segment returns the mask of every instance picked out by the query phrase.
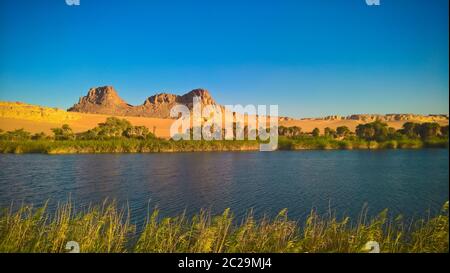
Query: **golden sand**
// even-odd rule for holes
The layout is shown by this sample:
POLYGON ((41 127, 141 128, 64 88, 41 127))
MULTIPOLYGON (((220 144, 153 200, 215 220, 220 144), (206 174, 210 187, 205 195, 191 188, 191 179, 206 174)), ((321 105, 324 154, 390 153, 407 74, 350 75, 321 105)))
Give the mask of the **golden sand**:
MULTIPOLYGON (((76 133, 86 131, 95 127, 100 123, 104 122, 109 115, 91 114, 70 112, 60 109, 31 105, 23 103, 9 102, 0 102, 0 130, 9 131, 22 128, 27 131, 34 133, 43 132, 47 134, 51 134, 51 128, 59 127, 67 123, 76 133)), ((302 120, 288 120, 280 121, 278 125, 287 127, 296 126, 301 127, 303 132, 310 132, 315 128, 319 128, 322 133, 327 126, 334 129, 340 126, 346 126, 351 130, 355 130, 356 126, 367 122, 356 120, 333 120, 306 119, 302 120)), ((159 137, 165 138, 169 138, 170 134, 170 127, 174 120, 170 119, 139 117, 124 117, 118 116, 118 118, 125 118, 131 122, 134 126, 145 126, 159 137)), ((388 125, 397 129, 401 128, 405 121, 387 121, 388 125)), ((448 121, 437 121, 442 126, 448 125, 448 121)), ((421 119, 414 122, 423 122, 421 119)))

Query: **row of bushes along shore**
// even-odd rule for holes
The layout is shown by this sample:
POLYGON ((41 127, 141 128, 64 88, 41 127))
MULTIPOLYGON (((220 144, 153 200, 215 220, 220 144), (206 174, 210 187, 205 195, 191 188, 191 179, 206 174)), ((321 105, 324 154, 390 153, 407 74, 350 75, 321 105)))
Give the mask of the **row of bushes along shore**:
MULTIPOLYGON (((145 127, 141 126, 134 126, 125 119, 108 118, 105 123, 101 123, 96 127, 85 132, 75 134, 68 125, 53 129, 53 135, 49 136, 43 133, 32 134, 21 129, 7 132, 0 132, 0 153, 35 153, 58 154, 85 153, 138 153, 216 151, 258 151, 261 140, 227 140, 203 141, 185 140, 177 141, 158 138, 145 127)), ((384 123, 378 121, 359 125, 353 133, 345 125, 335 129, 325 128, 323 133, 317 128, 310 132, 305 133, 298 127, 278 127, 279 134, 278 149, 283 150, 328 149, 404 149, 427 148, 448 148, 449 144, 448 137, 448 126, 442 127, 435 123, 405 123, 402 129, 398 130, 389 127, 384 123)), ((248 135, 248 128, 244 127, 244 133, 248 135)))
MULTIPOLYGON (((4 141, 0 141, 0 153, 13 153, 17 154, 28 153, 59 154, 78 154, 101 153, 132 153, 185 152, 213 152, 236 151, 259 151, 259 141, 182 141, 160 140, 114 139, 116 140, 77 140, 55 141, 44 140, 32 141, 16 141, 12 142, 4 141)), ((417 140, 406 140, 400 141, 394 140, 383 142, 379 142, 373 141, 369 142, 357 140, 335 140, 323 138, 300 139, 292 140, 293 139, 279 138, 278 150, 342 150, 365 149, 407 149, 430 148, 448 148, 448 140, 425 141, 417 140)))

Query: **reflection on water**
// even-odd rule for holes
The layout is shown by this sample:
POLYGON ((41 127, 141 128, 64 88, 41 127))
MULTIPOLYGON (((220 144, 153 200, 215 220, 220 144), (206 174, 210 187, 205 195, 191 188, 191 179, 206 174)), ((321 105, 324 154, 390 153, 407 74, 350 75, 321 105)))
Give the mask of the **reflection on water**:
POLYGON ((0 206, 9 206, 12 201, 41 204, 50 199, 53 205, 70 197, 78 205, 99 203, 106 198, 116 199, 119 203, 128 205, 135 219, 144 219, 149 207, 158 206, 166 216, 178 214, 186 210, 188 214, 198 212, 200 208, 208 208, 215 212, 219 212, 229 207, 240 217, 250 208, 254 208, 257 214, 267 213, 272 215, 284 208, 288 208, 290 217, 300 219, 314 207, 325 213, 329 208, 354 216, 358 214, 365 203, 369 204, 370 212, 375 213, 387 207, 395 213, 410 215, 422 214, 428 209, 436 210, 447 200, 449 187, 448 150, 441 149, 431 150, 360 151, 317 151, 260 153, 256 152, 236 153, 117 154, 95 155, 63 155, 59 156, 37 155, 0 155, 0 206))

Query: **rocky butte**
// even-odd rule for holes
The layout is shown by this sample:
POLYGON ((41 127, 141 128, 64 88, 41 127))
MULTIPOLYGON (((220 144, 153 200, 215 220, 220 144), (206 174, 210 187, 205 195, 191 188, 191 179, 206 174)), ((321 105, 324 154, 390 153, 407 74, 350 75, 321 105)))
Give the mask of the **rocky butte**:
POLYGON ((185 105, 190 109, 192 109, 193 99, 196 96, 200 98, 202 105, 217 105, 216 103, 207 90, 203 89, 195 89, 183 95, 179 95, 164 93, 157 94, 147 98, 142 105, 134 106, 124 101, 112 86, 103 86, 105 87, 91 88, 86 96, 80 98, 79 102, 67 110, 69 111, 76 112, 124 116, 152 117, 163 118, 170 118, 170 111, 173 106, 179 104, 185 105))

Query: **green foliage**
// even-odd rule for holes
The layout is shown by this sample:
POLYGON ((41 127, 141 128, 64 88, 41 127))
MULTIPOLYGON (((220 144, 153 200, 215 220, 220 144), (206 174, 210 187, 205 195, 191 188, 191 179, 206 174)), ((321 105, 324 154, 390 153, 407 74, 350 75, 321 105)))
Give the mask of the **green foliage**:
POLYGON ((31 138, 33 140, 43 140, 47 138, 46 134, 43 132, 39 133, 37 133, 32 135, 31 138))
POLYGON ((346 137, 351 134, 351 133, 350 129, 346 126, 340 126, 336 128, 336 133, 338 137, 346 137))
POLYGON ((22 141, 31 139, 31 133, 24 131, 24 129, 16 129, 18 130, 10 131, 9 131, 5 133, 1 133, 0 136, 0 140, 11 141, 22 141))
POLYGON ((433 138, 437 137, 440 131, 440 125, 437 123, 423 123, 418 126, 418 133, 420 137, 424 140, 432 139, 433 138))
POLYGON ((75 136, 72 130, 69 125, 65 124, 60 128, 53 128, 51 129, 54 135, 54 139, 57 140, 71 140, 75 139, 75 136))
MULTIPOLYGON (((64 125, 60 128, 52 129, 54 133, 53 141, 49 136, 42 133, 32 135, 22 129, 0 134, 0 153, 46 153, 50 154, 69 153, 122 153, 207 151, 238 151, 259 150, 259 143, 263 143, 257 138, 255 141, 245 140, 239 141, 233 140, 201 141, 187 140, 180 141, 157 139, 145 126, 134 126, 126 120, 111 117, 97 127, 82 133, 74 134, 69 126, 64 125)), ((303 134, 300 127, 279 127, 278 150, 326 149, 381 149, 444 148, 449 148, 448 133, 448 126, 444 127, 431 123, 418 124, 412 123, 406 123, 402 129, 397 131, 383 123, 378 121, 357 126, 355 135, 345 126, 339 127, 335 130, 327 127, 324 131, 324 135, 320 136, 319 128, 315 128, 311 134, 303 134)), ((244 133, 248 136, 247 126, 244 133)), ((192 137, 192 130, 188 130, 192 137)))
POLYGON ((448 250, 444 251, 448 253, 449 245, 449 202, 447 201, 443 207, 440 215, 437 216, 428 220, 421 219, 415 223, 415 229, 412 234, 411 252, 428 252, 426 253, 440 252, 446 249, 448 250))
POLYGON ((104 123, 100 123, 99 126, 85 132, 81 133, 77 135, 77 139, 84 140, 105 140, 123 138, 130 138, 145 139, 156 138, 153 134, 149 132, 148 128, 141 126, 133 126, 130 122, 125 119, 120 119, 113 117, 108 117, 104 123))
POLYGON ((278 141, 278 150, 314 150, 318 149, 323 150, 340 149, 344 150, 359 149, 365 149, 369 148, 366 142, 357 138, 350 138, 339 140, 329 136, 328 137, 324 136, 315 137, 306 135, 303 136, 295 138, 280 137, 278 141))
POLYGON ((115 137, 121 137, 123 136, 125 131, 132 127, 131 123, 125 119, 120 119, 113 117, 108 117, 104 123, 100 123, 98 127, 93 129, 98 129, 98 135, 101 136, 108 138, 115 137))
POLYGON ((447 137, 447 139, 443 138, 435 137, 434 138, 430 138, 423 142, 423 146, 429 148, 449 148, 449 142, 447 137))
POLYGON ((410 138, 414 138, 417 137, 417 130, 416 128, 418 124, 411 122, 407 122, 403 124, 403 129, 400 130, 401 133, 406 136, 410 138))
POLYGON ((312 132, 312 136, 315 137, 319 137, 320 135, 320 130, 318 128, 314 128, 314 130, 312 132))
POLYGON ((278 132, 279 136, 293 137, 297 137, 302 135, 302 129, 299 127, 295 126, 291 127, 279 126, 278 128, 278 132))
POLYGON ((413 149, 422 148, 424 147, 424 143, 422 140, 418 139, 403 138, 396 141, 398 145, 397 148, 406 149, 413 149))
POLYGON ((278 140, 278 149, 281 150, 293 150, 294 148, 294 141, 291 139, 286 137, 280 136, 278 140))
POLYGON ((447 138, 449 137, 449 126, 447 125, 448 126, 444 126, 440 128, 440 133, 442 137, 447 138))
POLYGON ((327 126, 324 130, 324 135, 325 137, 336 138, 337 134, 336 136, 336 130, 332 129, 328 127, 327 126))
POLYGON ((431 122, 423 123, 418 123, 408 122, 403 125, 403 127, 400 131, 401 134, 405 135, 410 138, 420 138, 423 140, 428 140, 440 136, 444 138, 448 138, 448 126, 442 127, 437 123, 429 123, 431 122))
POLYGON ((160 217, 159 210, 155 210, 149 214, 142 232, 138 233, 135 226, 131 224, 129 210, 117 209, 115 202, 105 201, 101 206, 92 206, 82 211, 76 211, 71 202, 58 206, 55 213, 49 213, 46 206, 39 208, 23 205, 16 212, 6 207, 0 214, 0 253, 27 252, 52 253, 65 252, 65 244, 69 241, 79 242, 81 252, 94 252, 117 253, 130 252, 153 253, 297 253, 322 253, 337 252, 341 253, 368 252, 365 244, 369 241, 379 242, 381 252, 390 253, 423 252, 449 253, 448 201, 444 206, 441 212, 434 217, 413 221, 405 221, 402 216, 390 217, 388 210, 384 210, 377 217, 367 218, 367 208, 362 211, 359 218, 354 221, 348 217, 338 218, 331 211, 322 217, 313 209, 304 223, 293 221, 288 218, 287 209, 282 210, 275 218, 264 217, 257 219, 251 211, 239 222, 227 208, 221 215, 212 216, 210 212, 204 210, 190 218, 183 214, 173 217, 160 217))
POLYGON ((151 135, 147 127, 143 126, 131 126, 133 127, 129 127, 123 132, 123 136, 127 137, 128 138, 137 138, 144 139, 148 137, 153 137, 152 133, 151 135))
POLYGON ((387 124, 379 121, 375 121, 370 123, 357 125, 355 132, 357 136, 368 141, 376 141, 380 142, 388 140, 389 134, 394 132, 389 129, 387 124))
POLYGON ((259 141, 177 141, 149 138, 145 139, 133 138, 123 138, 100 140, 72 140, 60 141, 38 140, 34 141, 30 140, 26 141, 0 141, 0 153, 34 153, 57 154, 73 154, 96 153, 128 153, 171 152, 188 152, 201 151, 205 152, 214 151, 255 151, 259 150, 259 141))
POLYGON ((90 208, 86 211, 77 213, 73 210, 73 206, 70 202, 58 207, 53 217, 47 211, 46 206, 35 209, 31 206, 23 206, 17 211, 13 213, 10 209, 4 209, 0 219, 0 252, 39 252, 50 253, 65 252, 65 246, 68 241, 77 241, 84 252, 126 252, 126 243, 130 236, 136 229, 129 224, 129 217, 125 214, 123 210, 117 210, 114 203, 90 208))

